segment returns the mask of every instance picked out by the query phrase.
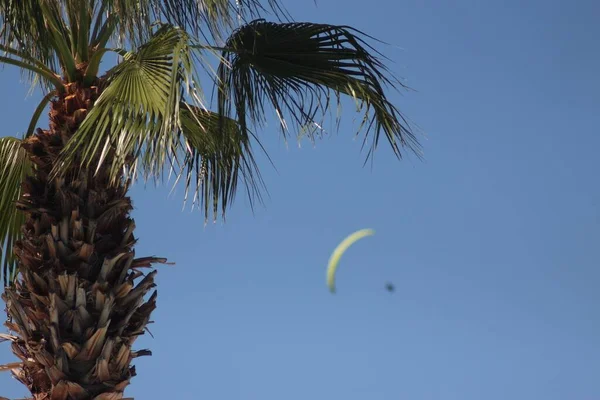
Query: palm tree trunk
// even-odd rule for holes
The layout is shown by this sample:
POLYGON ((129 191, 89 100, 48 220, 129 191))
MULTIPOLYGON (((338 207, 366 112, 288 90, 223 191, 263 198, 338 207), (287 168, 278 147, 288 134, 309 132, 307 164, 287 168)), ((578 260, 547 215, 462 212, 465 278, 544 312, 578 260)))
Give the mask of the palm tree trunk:
POLYGON ((85 88, 76 83, 66 84, 66 92, 51 103, 50 130, 39 130, 24 142, 24 146, 36 166, 35 173, 24 182, 23 194, 17 206, 28 217, 22 229, 24 236, 15 246, 15 253, 19 261, 19 276, 14 285, 7 287, 2 297, 7 305, 8 321, 6 325, 15 335, 12 341, 12 351, 22 362, 22 367, 14 372, 16 378, 28 387, 34 399, 66 400, 71 399, 89 399, 104 400, 123 399, 123 391, 135 373, 135 367, 130 365, 133 358, 151 354, 148 350, 132 351, 132 343, 143 333, 156 306, 156 291, 145 301, 145 296, 154 286, 155 270, 146 275, 138 270, 164 260, 151 257, 135 259, 133 247, 135 242, 133 232, 135 225, 129 214, 133 207, 127 194, 128 184, 124 182, 117 186, 110 186, 106 171, 110 166, 110 160, 98 173, 76 166, 62 178, 51 178, 50 173, 59 154, 99 95, 99 86, 85 88))

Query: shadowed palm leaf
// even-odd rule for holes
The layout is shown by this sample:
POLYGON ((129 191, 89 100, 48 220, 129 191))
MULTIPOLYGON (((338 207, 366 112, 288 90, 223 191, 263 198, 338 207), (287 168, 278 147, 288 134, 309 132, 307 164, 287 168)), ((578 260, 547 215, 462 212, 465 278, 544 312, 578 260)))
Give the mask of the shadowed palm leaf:
POLYGON ((195 107, 188 105, 181 110, 180 116, 185 152, 184 160, 179 173, 178 179, 185 174, 186 178, 186 199, 188 189, 195 186, 194 203, 198 201, 203 205, 205 218, 208 219, 211 210, 215 219, 220 205, 223 218, 226 209, 236 192, 238 179, 241 175, 248 191, 249 201, 256 197, 260 198, 260 188, 263 184, 251 150, 249 138, 246 132, 242 131, 237 121, 222 117, 218 114, 195 107))
POLYGON ((21 140, 11 137, 4 137, 0 139, 0 261, 2 261, 2 274, 5 286, 16 265, 16 261, 12 252, 13 245, 21 235, 20 229, 25 219, 23 214, 14 207, 21 194, 21 184, 26 176, 32 172, 32 166, 25 151, 21 146, 21 140))
POLYGON ((388 101, 383 88, 398 82, 392 82, 383 64, 367 51, 368 45, 356 34, 361 33, 349 27, 307 23, 273 23, 262 20, 256 20, 236 31, 228 40, 223 55, 224 60, 219 67, 218 97, 219 111, 222 115, 232 116, 234 109, 242 129, 246 129, 248 122, 261 123, 265 116, 265 101, 271 104, 277 113, 283 131, 287 130, 286 115, 291 117, 295 125, 299 127, 317 123, 316 118, 326 112, 330 105, 330 94, 346 94, 357 100, 365 113, 361 128, 366 125, 366 139, 373 130, 374 134, 369 154, 377 147, 380 133, 384 132, 395 154, 401 158, 401 146, 417 151, 419 147, 416 139, 398 110, 388 101))
MULTIPOLYGON (((190 31, 195 34, 202 34, 201 28, 204 26, 208 27, 208 31, 216 38, 220 38, 225 28, 232 28, 236 19, 244 21, 247 17, 253 17, 258 15, 260 11, 268 11, 256 0, 205 0, 201 2, 197 0, 165 0, 154 2, 158 3, 162 3, 162 12, 168 20, 179 26, 186 27, 190 27, 190 31)), ((285 9, 274 0, 268 0, 269 8, 277 15, 287 15, 285 9)))

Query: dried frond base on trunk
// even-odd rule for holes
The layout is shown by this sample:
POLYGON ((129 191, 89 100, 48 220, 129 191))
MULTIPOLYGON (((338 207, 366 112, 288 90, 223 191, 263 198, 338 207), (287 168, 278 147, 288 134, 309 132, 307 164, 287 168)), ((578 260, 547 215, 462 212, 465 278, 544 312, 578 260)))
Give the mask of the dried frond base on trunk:
POLYGON ((36 166, 35 174, 24 182, 24 193, 17 206, 28 217, 23 229, 24 238, 15 245, 15 252, 19 261, 19 277, 13 286, 7 287, 3 295, 9 318, 6 325, 15 336, 3 335, 3 339, 12 341, 12 350, 23 365, 13 372, 16 378, 29 388, 34 399, 64 400, 79 399, 112 400, 123 399, 123 391, 135 374, 135 367, 131 366, 132 358, 151 354, 149 350, 133 351, 132 346, 137 337, 143 334, 156 304, 156 290, 146 299, 146 294, 153 288, 156 270, 145 275, 138 269, 165 260, 151 257, 135 259, 133 247, 135 242, 133 232, 135 225, 129 214, 132 208, 130 198, 126 196, 127 186, 110 187, 104 169, 95 175, 84 169, 75 169, 63 178, 49 179, 50 172, 58 155, 98 95, 98 88, 82 88, 70 83, 65 94, 52 102, 50 131, 39 130, 23 144, 36 166))

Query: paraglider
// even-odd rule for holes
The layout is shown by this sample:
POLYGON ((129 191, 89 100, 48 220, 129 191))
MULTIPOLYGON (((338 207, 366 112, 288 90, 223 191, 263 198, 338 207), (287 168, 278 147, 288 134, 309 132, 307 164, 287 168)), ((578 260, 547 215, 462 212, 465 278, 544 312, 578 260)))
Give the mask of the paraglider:
POLYGON ((352 244, 361 239, 367 236, 374 235, 375 231, 372 229, 363 229, 353 233, 347 237, 336 247, 331 256, 328 263, 327 274, 327 284, 331 293, 335 293, 336 290, 335 285, 335 276, 338 265, 341 257, 344 253, 352 244))

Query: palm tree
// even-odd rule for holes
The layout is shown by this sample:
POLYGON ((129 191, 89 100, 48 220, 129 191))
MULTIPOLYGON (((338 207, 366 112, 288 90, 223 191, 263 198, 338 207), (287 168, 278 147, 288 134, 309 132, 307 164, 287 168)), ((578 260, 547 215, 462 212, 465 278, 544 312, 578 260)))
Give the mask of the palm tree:
POLYGON ((398 110, 389 102, 383 88, 401 88, 401 84, 389 74, 376 51, 365 41, 370 37, 348 26, 289 22, 286 11, 273 0, 263 6, 255 0, 0 0, 0 62, 18 67, 45 94, 22 137, 0 138, 0 248, 9 334, 0 334, 0 341, 9 341, 19 361, 0 368, 8 370, 31 391, 33 399, 120 399, 135 372, 132 359, 151 354, 148 350, 132 350, 135 339, 144 333, 157 299, 154 281, 156 270, 145 274, 144 268, 167 260, 154 257, 134 257, 135 235, 128 189, 139 178, 159 180, 171 172, 210 219, 225 213, 241 180, 251 199, 259 199, 262 182, 252 153, 253 132, 262 127, 268 109, 275 110, 283 135, 291 129, 319 133, 321 119, 343 94, 355 100, 364 117, 362 126, 371 156, 382 132, 396 155, 401 158, 405 149, 418 152, 419 144, 398 110), (207 101, 200 88, 200 66, 212 82, 215 101, 207 101), (101 73, 100 63, 112 52, 119 56, 116 65, 101 73), (36 128, 39 118, 49 105, 49 129, 36 128), (279 23, 256 19, 262 13, 271 13, 279 23))

